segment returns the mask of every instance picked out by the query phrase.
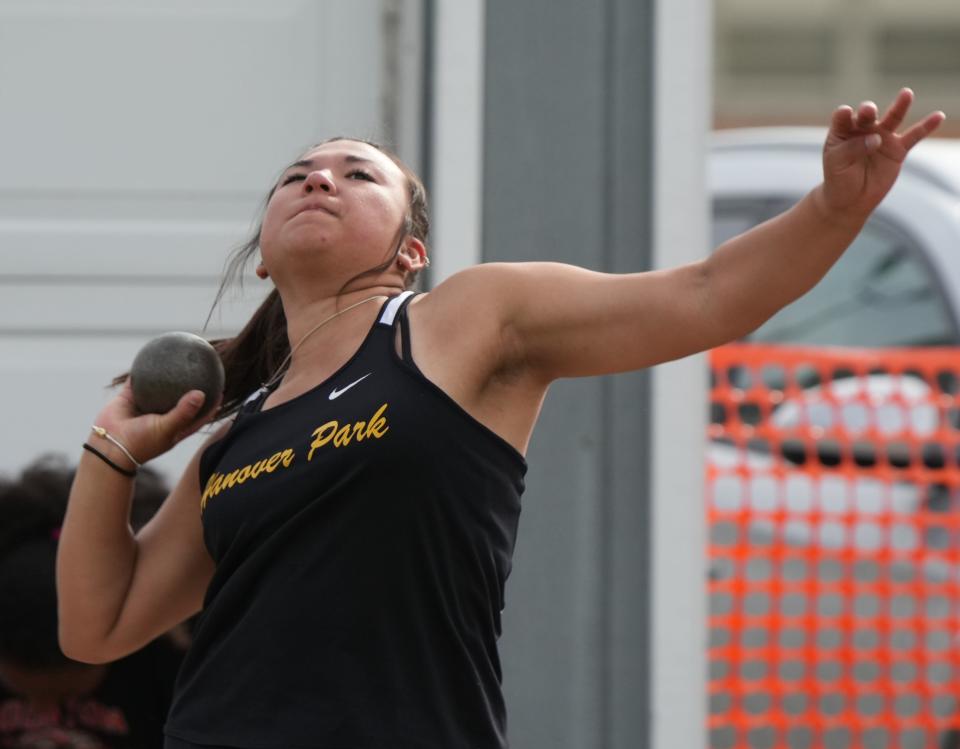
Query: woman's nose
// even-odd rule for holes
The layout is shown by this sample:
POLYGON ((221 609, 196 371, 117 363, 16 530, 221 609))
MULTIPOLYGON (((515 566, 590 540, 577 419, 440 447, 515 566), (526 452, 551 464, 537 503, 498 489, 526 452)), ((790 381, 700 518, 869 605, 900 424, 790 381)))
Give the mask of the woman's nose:
POLYGON ((333 180, 330 171, 326 170, 315 170, 309 173, 304 182, 304 188, 307 193, 311 192, 316 189, 332 194, 336 194, 336 186, 333 180))

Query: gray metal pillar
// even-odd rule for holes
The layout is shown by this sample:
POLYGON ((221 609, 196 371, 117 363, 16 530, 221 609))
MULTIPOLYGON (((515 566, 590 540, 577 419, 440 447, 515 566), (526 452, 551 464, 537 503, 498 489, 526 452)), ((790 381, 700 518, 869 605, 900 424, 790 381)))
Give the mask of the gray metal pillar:
MULTIPOLYGON (((636 749, 649 745, 649 526, 649 376, 641 373, 557 383, 549 396, 528 456, 531 465, 513 576, 509 582, 502 645, 512 745, 521 749, 636 749)), ((599 0, 590 4, 572 0, 488 0, 486 8, 483 234, 483 260, 557 260, 612 273, 650 268, 652 239, 653 0, 599 0)))

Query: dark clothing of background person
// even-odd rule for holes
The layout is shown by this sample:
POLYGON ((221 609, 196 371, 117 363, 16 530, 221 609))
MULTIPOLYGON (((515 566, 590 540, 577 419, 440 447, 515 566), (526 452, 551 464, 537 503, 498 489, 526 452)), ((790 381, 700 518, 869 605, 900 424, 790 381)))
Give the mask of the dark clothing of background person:
POLYGON ((57 707, 37 707, 21 696, 10 692, 0 684, 0 749, 18 749, 22 747, 87 747, 99 749, 160 749, 163 745, 162 726, 169 708, 176 671, 182 658, 182 651, 164 638, 159 638, 146 647, 116 662, 109 664, 103 681, 93 692, 65 700, 57 707))
MULTIPOLYGON (((162 746, 162 726, 171 701, 173 685, 187 643, 178 643, 171 633, 161 636, 140 650, 111 663, 92 665, 69 660, 61 651, 58 640, 58 618, 55 566, 58 543, 74 469, 58 456, 43 456, 24 469, 17 479, 0 478, 0 749, 157 749, 162 746)), ((168 490, 156 472, 146 468, 136 479, 129 523, 134 532, 144 525, 163 502, 168 490)))

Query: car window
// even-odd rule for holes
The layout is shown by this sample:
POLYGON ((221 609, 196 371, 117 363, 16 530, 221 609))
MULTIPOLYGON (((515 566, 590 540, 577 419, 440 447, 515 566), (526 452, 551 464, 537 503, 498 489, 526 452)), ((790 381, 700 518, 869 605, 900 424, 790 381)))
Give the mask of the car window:
MULTIPOLYGON (((754 342, 871 347, 939 345, 956 345, 960 338, 939 284, 921 251, 911 239, 889 223, 874 217, 823 280, 810 292, 775 315, 748 338, 754 342)), ((766 217, 768 204, 753 209, 742 203, 714 206, 714 239, 717 244, 750 226, 766 217)))
POLYGON ((712 246, 716 247, 731 238, 772 217, 783 210, 789 204, 780 199, 733 199, 716 200, 713 209, 712 226, 712 246))

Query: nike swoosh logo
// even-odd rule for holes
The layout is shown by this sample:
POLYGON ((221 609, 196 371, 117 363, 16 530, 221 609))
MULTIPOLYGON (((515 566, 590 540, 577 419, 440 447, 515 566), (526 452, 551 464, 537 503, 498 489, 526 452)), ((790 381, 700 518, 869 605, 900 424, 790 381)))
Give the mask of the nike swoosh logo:
POLYGON ((334 400, 361 382, 372 374, 372 371, 341 389, 334 388, 329 395, 329 400, 334 400))

